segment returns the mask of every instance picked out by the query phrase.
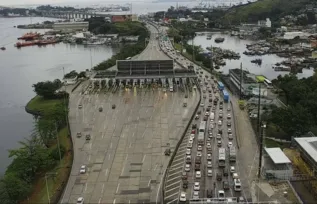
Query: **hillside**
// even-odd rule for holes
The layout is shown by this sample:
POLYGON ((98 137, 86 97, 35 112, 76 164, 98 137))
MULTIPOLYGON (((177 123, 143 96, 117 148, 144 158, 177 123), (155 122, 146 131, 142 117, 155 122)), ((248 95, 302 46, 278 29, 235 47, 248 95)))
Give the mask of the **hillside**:
POLYGON ((263 20, 269 16, 273 22, 286 15, 292 14, 296 14, 302 9, 306 8, 306 5, 313 2, 317 2, 314 0, 259 0, 259 1, 240 6, 237 6, 228 10, 222 19, 222 23, 227 24, 238 24, 241 22, 256 22, 259 20, 263 20))

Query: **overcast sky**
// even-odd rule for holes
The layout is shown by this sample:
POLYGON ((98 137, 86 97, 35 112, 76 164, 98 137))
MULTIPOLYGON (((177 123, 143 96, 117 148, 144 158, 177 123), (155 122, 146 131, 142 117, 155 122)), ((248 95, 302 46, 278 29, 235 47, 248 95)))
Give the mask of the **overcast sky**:
MULTIPOLYGON (((14 5, 23 5, 42 4, 66 4, 68 3, 73 4, 78 2, 79 3, 85 2, 86 3, 91 3, 92 4, 96 2, 107 2, 112 3, 129 2, 133 2, 134 0, 130 1, 132 0, 0 0, 0 6, 3 5, 3 6, 14 5)), ((145 0, 143 1, 147 1, 149 0, 145 0)), ((141 0, 136 0, 139 1, 141 0)))

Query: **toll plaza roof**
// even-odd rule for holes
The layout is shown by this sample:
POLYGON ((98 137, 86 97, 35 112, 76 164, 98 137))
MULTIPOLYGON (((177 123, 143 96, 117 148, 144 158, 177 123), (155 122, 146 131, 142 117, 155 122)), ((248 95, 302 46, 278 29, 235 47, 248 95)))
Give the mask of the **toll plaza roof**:
POLYGON ((265 150, 274 163, 275 164, 284 164, 291 163, 291 161, 289 159, 280 148, 265 148, 265 150))

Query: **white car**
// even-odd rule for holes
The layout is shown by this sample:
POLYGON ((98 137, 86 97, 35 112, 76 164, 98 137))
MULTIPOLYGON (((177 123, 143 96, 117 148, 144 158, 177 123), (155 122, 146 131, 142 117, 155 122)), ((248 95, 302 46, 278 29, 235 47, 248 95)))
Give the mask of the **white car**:
POLYGON ((201 178, 201 172, 200 171, 196 171, 196 176, 194 177, 198 178, 201 178))
POLYGON ((227 111, 230 111, 232 109, 229 107, 228 106, 227 111))
POLYGON ((211 161, 212 159, 212 155, 211 154, 207 154, 207 160, 211 161))
POLYGON ((232 129, 230 128, 228 128, 228 134, 231 134, 232 133, 232 129))
POLYGON ((189 140, 189 143, 193 143, 193 139, 191 137, 189 140))
POLYGON ((208 134, 209 134, 209 138, 212 138, 213 136, 213 135, 212 131, 209 131, 208 134))
POLYGON ((179 201, 184 202, 186 202, 186 193, 184 192, 183 191, 180 195, 179 201))
POLYGON ((229 112, 227 115, 227 119, 231 119, 231 114, 229 112))
POLYGON ((212 162, 211 161, 207 161, 207 168, 212 168, 212 162))
POLYGON ((204 103, 201 103, 200 106, 203 107, 204 107, 204 103))
POLYGON ((233 143, 230 141, 229 140, 228 145, 229 148, 233 146, 233 143))
POLYGON ((190 155, 191 153, 191 149, 186 149, 186 155, 190 155))
POLYGON ((230 167, 230 172, 231 174, 235 173, 235 167, 233 166, 230 167))
POLYGON ((232 175, 233 179, 238 179, 239 178, 238 173, 233 173, 232 175))
POLYGON ((186 147, 191 149, 193 145, 191 144, 193 143, 189 143, 186 145, 188 146, 186 147))
POLYGON ((198 199, 199 201, 199 191, 194 191, 193 194, 193 200, 197 201, 198 199))
POLYGON ((190 139, 194 140, 195 136, 195 134, 190 134, 190 139))
POLYGON ((79 197, 77 200, 77 203, 75 204, 84 204, 84 198, 83 197, 79 197))
POLYGON ((194 191, 199 191, 200 189, 200 183, 199 182, 195 182, 194 185, 194 191))
POLYGON ((202 151, 202 146, 200 144, 197 148, 198 151, 202 151))
POLYGON ((207 174, 208 177, 212 177, 212 170, 210 169, 208 169, 207 174))
POLYGON ((218 122, 219 127, 220 126, 222 125, 222 121, 220 119, 218 122))
POLYGON ((212 119, 210 119, 210 123, 214 123, 214 120, 212 119))
POLYGON ((83 165, 80 167, 80 174, 82 174, 86 173, 86 167, 87 166, 83 165))
POLYGON ((207 142, 207 147, 211 147, 211 143, 209 142, 207 142))
POLYGON ((190 166, 191 165, 187 164, 185 166, 185 171, 188 172, 190 171, 190 166))
POLYGON ((207 113, 206 111, 205 116, 209 116, 210 115, 208 111, 207 113))
POLYGON ((202 157, 202 152, 198 151, 197 154, 198 157, 202 157))
POLYGON ((211 123, 209 127, 211 128, 209 129, 211 129, 215 128, 214 127, 213 123, 212 125, 211 123))

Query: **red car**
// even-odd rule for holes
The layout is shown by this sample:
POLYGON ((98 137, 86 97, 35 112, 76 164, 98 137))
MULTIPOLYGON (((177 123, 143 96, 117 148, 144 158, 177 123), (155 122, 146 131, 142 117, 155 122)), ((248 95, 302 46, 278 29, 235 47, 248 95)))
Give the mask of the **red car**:
POLYGON ((192 129, 191 134, 195 134, 196 132, 196 130, 194 129, 192 129))

